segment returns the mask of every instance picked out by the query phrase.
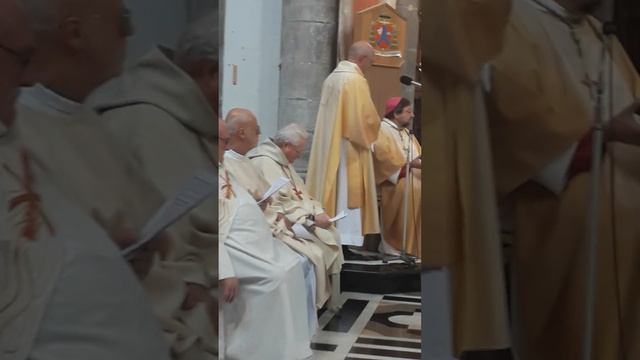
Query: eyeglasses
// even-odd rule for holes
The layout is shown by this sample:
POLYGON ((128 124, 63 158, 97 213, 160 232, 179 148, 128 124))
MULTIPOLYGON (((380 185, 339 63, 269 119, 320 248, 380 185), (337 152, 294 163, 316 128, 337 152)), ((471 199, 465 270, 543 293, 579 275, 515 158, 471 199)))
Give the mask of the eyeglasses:
POLYGON ((0 44, 0 49, 4 50, 5 51, 17 59, 19 63, 22 67, 26 67, 29 63, 30 62, 33 55, 33 50, 31 49, 22 52, 8 47, 4 45, 0 44))

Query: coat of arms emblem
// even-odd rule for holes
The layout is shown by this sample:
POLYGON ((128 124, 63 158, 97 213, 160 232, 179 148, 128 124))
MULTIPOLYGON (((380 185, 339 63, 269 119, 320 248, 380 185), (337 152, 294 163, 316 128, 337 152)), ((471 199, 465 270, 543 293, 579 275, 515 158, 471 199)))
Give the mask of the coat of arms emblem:
POLYGON ((378 18, 373 20, 370 31, 369 42, 378 56, 393 57, 401 57, 401 53, 399 47, 398 35, 397 33, 395 24, 392 22, 391 17, 384 15, 380 15, 378 18))

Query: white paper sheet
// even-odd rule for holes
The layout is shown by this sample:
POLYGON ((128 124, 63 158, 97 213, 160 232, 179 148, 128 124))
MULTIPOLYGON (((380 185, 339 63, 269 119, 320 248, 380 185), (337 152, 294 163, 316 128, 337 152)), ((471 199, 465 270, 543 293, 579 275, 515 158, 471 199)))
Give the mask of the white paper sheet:
POLYGON ((290 182, 291 181, 287 178, 285 177, 281 177, 276 180, 273 183, 268 190, 264 193, 262 197, 258 202, 258 204, 260 204, 266 200, 290 182))
POLYGON ((166 201, 154 215, 145 225, 141 232, 140 240, 134 244, 122 250, 123 256, 127 256, 150 241, 188 212, 197 206, 209 196, 215 192, 217 188, 217 175, 212 172, 202 172, 189 179, 176 193, 174 197, 166 201))
POLYGON ((329 220, 331 223, 335 223, 337 221, 346 217, 346 215, 344 211, 342 211, 339 213, 334 217, 329 219, 329 220))
POLYGON ((303 225, 297 223, 292 226, 292 230, 296 236, 296 237, 305 239, 310 240, 317 240, 317 238, 306 229, 303 225))

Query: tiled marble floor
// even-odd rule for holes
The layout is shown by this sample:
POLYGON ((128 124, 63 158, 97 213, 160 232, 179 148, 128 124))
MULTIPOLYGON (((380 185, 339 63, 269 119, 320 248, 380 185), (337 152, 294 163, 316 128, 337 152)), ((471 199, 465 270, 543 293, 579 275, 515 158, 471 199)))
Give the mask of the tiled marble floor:
POLYGON ((342 296, 342 309, 336 314, 326 311, 322 313, 319 320, 320 328, 312 342, 315 360, 370 359, 420 359, 421 317, 421 299, 419 294, 404 294, 382 295, 344 292, 342 296))

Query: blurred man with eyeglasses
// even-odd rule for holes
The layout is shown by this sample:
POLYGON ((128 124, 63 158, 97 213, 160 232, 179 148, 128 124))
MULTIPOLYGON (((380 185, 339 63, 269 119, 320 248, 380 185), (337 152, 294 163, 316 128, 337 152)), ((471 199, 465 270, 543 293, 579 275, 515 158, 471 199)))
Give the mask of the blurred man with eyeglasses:
POLYGON ((116 247, 105 232, 85 213, 62 195, 41 165, 23 145, 14 125, 15 114, 14 105, 19 85, 25 82, 25 70, 33 52, 34 40, 24 13, 17 0, 0 0, 0 143, 0 203, 0 283, 0 358, 7 360, 24 360, 73 359, 169 360, 169 349, 162 336, 160 325, 149 308, 147 297, 116 247))
MULTIPOLYGON (((163 202, 162 193, 139 170, 130 155, 118 146, 111 132, 90 107, 82 105, 94 90, 109 80, 119 75, 122 71, 127 41, 133 30, 128 11, 120 0, 24 0, 25 9, 31 18, 36 40, 36 49, 27 70, 27 78, 37 85, 23 89, 19 101, 16 127, 26 145, 68 197, 99 222, 119 247, 123 248, 137 240, 143 227, 163 202)), ((174 354, 184 351, 204 338, 213 339, 215 329, 209 321, 208 306, 213 301, 204 291, 211 283, 198 250, 186 243, 192 234, 200 232, 185 219, 171 227, 130 261, 148 293, 155 313, 161 321, 168 339, 172 343, 174 354)))

